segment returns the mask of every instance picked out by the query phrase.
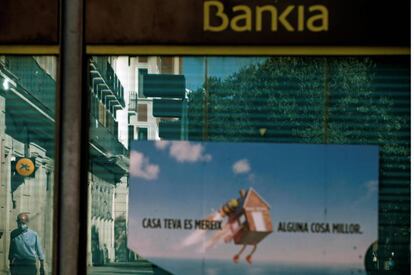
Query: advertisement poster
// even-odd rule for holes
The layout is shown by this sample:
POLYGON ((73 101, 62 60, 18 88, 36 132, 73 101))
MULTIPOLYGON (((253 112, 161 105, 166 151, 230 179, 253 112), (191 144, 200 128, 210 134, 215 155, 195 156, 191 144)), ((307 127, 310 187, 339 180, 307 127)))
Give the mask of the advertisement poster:
POLYGON ((368 257, 374 264, 377 256, 369 248, 378 238, 378 176, 379 154, 377 146, 342 145, 315 145, 252 143, 240 143, 169 141, 136 141, 131 144, 128 244, 130 249, 172 274, 327 274, 365 274, 365 262, 368 257))

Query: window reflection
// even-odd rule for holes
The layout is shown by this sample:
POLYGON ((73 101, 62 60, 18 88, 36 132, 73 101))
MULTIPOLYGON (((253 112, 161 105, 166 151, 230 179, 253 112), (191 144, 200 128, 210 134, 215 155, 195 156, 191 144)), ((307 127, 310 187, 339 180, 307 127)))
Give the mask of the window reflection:
MULTIPOLYGON (((381 146, 379 237, 375 250, 375 268, 382 270, 389 268, 388 260, 392 258, 394 269, 409 263, 404 255, 409 255, 409 211, 405 202, 409 201, 409 131, 410 89, 409 60, 398 57, 225 57, 101 57, 91 57, 89 80, 91 107, 89 195, 89 236, 88 245, 90 273, 97 274, 111 267, 107 264, 142 263, 140 257, 127 248, 128 216, 128 187, 129 143, 133 140, 161 140, 180 139, 217 141, 344 144, 377 144, 381 146)), ((155 269, 149 263, 146 268, 155 269)))
POLYGON ((47 274, 51 274, 53 253, 54 179, 55 137, 55 105, 57 58, 52 56, 0 56, 0 187, 0 273, 27 271, 42 270, 47 274))

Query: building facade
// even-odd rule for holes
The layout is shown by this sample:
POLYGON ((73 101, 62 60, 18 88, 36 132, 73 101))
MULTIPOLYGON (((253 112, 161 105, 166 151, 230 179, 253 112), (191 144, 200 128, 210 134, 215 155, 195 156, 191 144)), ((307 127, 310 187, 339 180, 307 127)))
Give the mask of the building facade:
POLYGON ((88 245, 88 262, 92 265, 100 265, 110 262, 127 260, 118 257, 121 250, 115 253, 115 248, 121 243, 125 242, 115 230, 126 232, 126 205, 120 206, 119 200, 121 196, 121 203, 127 203, 123 195, 117 196, 118 189, 124 193, 127 185, 128 162, 128 150, 119 140, 118 133, 120 128, 118 116, 119 111, 125 108, 124 89, 108 58, 95 57, 89 60, 90 72, 89 76, 90 106, 90 146, 88 192, 88 207, 89 221, 88 230, 89 234, 88 245))
POLYGON ((9 264, 8 257, 11 231, 16 228, 16 217, 19 213, 26 212, 30 217, 29 227, 38 233, 46 257, 45 260, 46 270, 50 272, 53 254, 53 214, 54 190, 54 167, 55 149, 54 145, 56 77, 56 57, 18 57, 8 56, 0 58, 0 195, 0 274, 9 274, 9 264), (33 172, 20 174, 18 164, 21 159, 30 160, 33 165, 33 172))
POLYGON ((153 98, 145 96, 143 90, 143 76, 146 74, 163 74, 167 75, 171 74, 176 75, 182 73, 182 60, 178 57, 138 57, 133 59, 136 65, 132 72, 136 75, 134 86, 135 89, 130 90, 129 97, 128 116, 129 134, 130 140, 160 140, 159 129, 160 118, 154 117, 153 112, 153 98))
POLYGON ((155 118, 152 114, 152 98, 144 97, 142 89, 142 75, 147 73, 156 74, 179 74, 182 69, 180 58, 166 57, 94 57, 89 60, 90 77, 89 81, 90 101, 90 159, 88 189, 88 213, 89 217, 88 232, 88 265, 103 265, 110 262, 125 262, 135 259, 135 255, 127 248, 128 214, 128 199, 129 187, 128 178, 129 158, 128 147, 131 140, 159 139, 158 131, 159 127, 159 118, 155 118), (128 106, 124 103, 128 101, 128 106))

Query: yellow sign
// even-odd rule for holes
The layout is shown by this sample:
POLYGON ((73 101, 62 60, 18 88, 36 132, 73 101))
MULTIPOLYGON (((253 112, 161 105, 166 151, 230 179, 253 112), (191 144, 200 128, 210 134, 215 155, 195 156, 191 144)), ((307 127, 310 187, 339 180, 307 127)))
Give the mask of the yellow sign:
POLYGON ((20 158, 16 163, 15 169, 16 167, 16 172, 20 175, 26 177, 30 176, 34 173, 35 169, 35 165, 33 161, 31 159, 27 158, 20 158))
POLYGON ((281 29, 290 32, 302 32, 306 31, 313 32, 325 32, 329 31, 329 11, 327 7, 323 5, 313 5, 309 6, 301 5, 288 5, 287 7, 281 8, 274 4, 258 6, 254 9, 246 5, 237 5, 232 7, 233 14, 226 13, 225 4, 217 0, 204 1, 204 31, 219 32, 229 29, 236 32, 260 32, 267 28, 273 32, 277 32, 281 29), (264 18, 270 15, 270 26, 264 26, 264 18), (221 23, 213 25, 211 21, 211 16, 216 21, 221 23))

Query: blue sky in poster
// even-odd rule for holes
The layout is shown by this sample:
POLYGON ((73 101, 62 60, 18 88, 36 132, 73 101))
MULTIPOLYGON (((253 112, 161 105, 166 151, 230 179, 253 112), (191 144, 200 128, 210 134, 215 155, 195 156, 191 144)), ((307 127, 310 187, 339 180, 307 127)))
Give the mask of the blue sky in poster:
POLYGON ((133 142, 131 155, 129 225, 129 246, 145 257, 156 257, 192 258, 231 259, 239 248, 232 244, 223 244, 200 255, 198 247, 181 247, 180 243, 190 232, 183 230, 156 229, 152 230, 142 228, 142 219, 146 217, 187 219, 200 219, 220 208, 227 200, 238 197, 238 191, 242 188, 252 187, 272 206, 271 213, 274 232, 259 244, 258 250, 254 257, 259 261, 272 261, 310 263, 362 264, 362 257, 370 244, 377 239, 378 187, 378 147, 374 146, 306 145, 237 143, 133 142), (277 232, 277 226, 280 221, 291 222, 317 222, 360 223, 364 234, 358 235, 344 235, 305 233, 287 233, 277 232))

